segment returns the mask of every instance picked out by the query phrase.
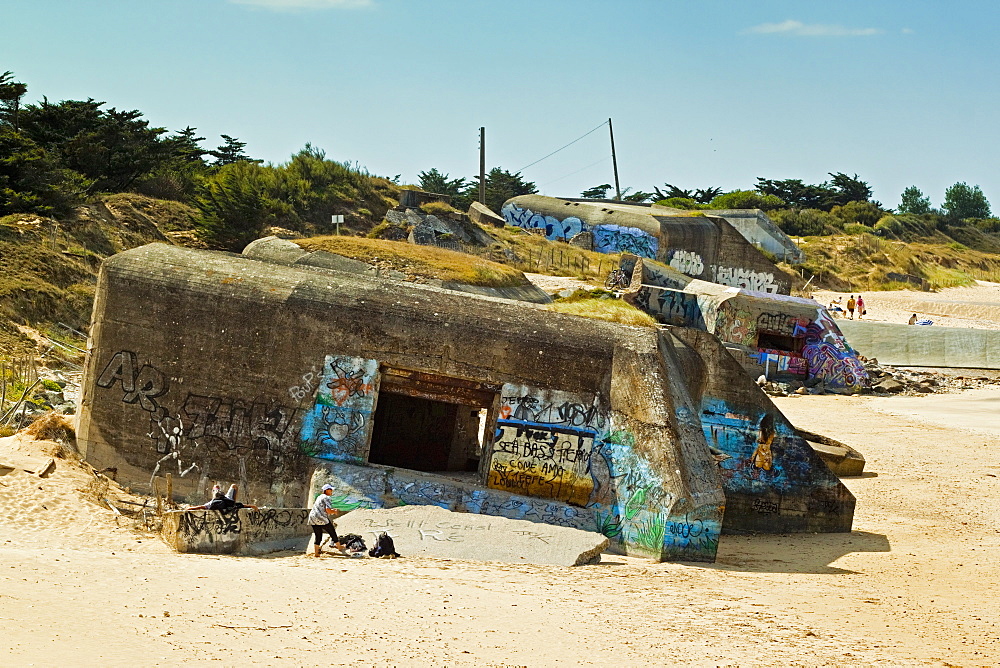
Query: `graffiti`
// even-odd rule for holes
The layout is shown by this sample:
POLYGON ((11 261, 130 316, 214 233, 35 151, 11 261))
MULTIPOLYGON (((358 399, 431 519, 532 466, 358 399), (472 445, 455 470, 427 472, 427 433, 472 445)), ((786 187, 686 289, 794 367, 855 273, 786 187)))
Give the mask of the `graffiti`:
POLYGON ((752 506, 753 510, 761 514, 778 514, 780 510, 778 503, 759 498, 758 498, 753 501, 752 506))
POLYGON ((155 399, 165 394, 169 389, 169 382, 160 371, 148 364, 138 367, 136 353, 129 351, 120 351, 106 364, 96 383, 99 387, 110 388, 118 381, 123 393, 122 402, 129 404, 139 403, 142 409, 151 413, 159 409, 155 399))
POLYGON ((584 506, 592 490, 592 482, 588 472, 595 434, 591 431, 547 426, 530 426, 517 422, 498 421, 494 444, 494 453, 488 477, 490 486, 499 489, 560 500, 584 506))
POLYGON ((788 336, 792 336, 799 325, 799 318, 793 315, 782 313, 760 313, 757 318, 757 328, 758 332, 766 332, 788 336))
POLYGON ((719 309, 714 332, 722 341, 748 346, 755 346, 757 341, 756 324, 748 310, 732 307, 719 309))
POLYGON ((202 535, 220 537, 230 535, 238 535, 241 531, 239 509, 233 509, 213 511, 187 511, 179 514, 180 531, 192 538, 202 535))
POLYGON ((721 523, 708 517, 716 515, 712 510, 706 508, 703 513, 688 513, 676 518, 668 518, 665 522, 664 528, 666 548, 667 553, 689 553, 693 551, 708 555, 714 555, 718 547, 718 538, 721 532, 721 523), (706 518, 697 517, 703 514, 706 518))
POLYGON ((652 235, 638 228, 614 225, 598 225, 593 228, 594 242, 594 248, 596 252, 612 254, 623 253, 629 253, 646 258, 655 259, 659 245, 658 239, 652 235))
POLYGON ((672 253, 669 264, 673 268, 689 276, 701 276, 704 271, 704 264, 700 255, 694 252, 682 250, 677 250, 672 253))
POLYGON ((501 399, 500 418, 523 422, 572 427, 580 427, 596 430, 602 429, 605 424, 605 418, 597 406, 596 399, 589 404, 579 401, 574 397, 558 391, 549 391, 539 392, 541 399, 526 388, 508 385, 504 387, 501 399))
POLYGON ((263 508, 259 510, 244 513, 244 523, 258 531, 269 532, 281 528, 288 528, 303 524, 302 513, 295 510, 282 508, 263 508))
POLYGON ((302 452, 312 457, 330 460, 361 463, 364 459, 371 431, 371 416, 374 409, 376 380, 379 365, 375 360, 353 357, 327 355, 322 374, 318 382, 313 405, 304 417, 299 439, 302 452))
POLYGON ((301 401, 311 394, 315 390, 319 372, 315 364, 310 371, 301 376, 302 381, 302 385, 290 387, 288 391, 291 397, 296 401, 301 401))
POLYGON ((636 305, 665 324, 703 328, 704 324, 697 296, 679 291, 659 288, 644 285, 635 296, 636 305))
POLYGON ((569 239, 580 233, 589 229, 587 225, 579 218, 571 216, 561 220, 554 217, 535 213, 528 209, 520 207, 512 203, 508 203, 502 207, 501 214, 509 225, 529 229, 540 229, 545 231, 546 238, 550 240, 569 239))
POLYGON ((817 318, 806 327, 806 344, 803 349, 803 355, 807 361, 809 375, 821 379, 830 386, 857 389, 870 385, 870 379, 866 370, 854 351, 840 332, 838 327, 828 315, 825 309, 821 308, 817 310, 817 318))
POLYGON ((713 282, 757 292, 776 293, 779 287, 774 281, 773 273, 755 271, 742 268, 735 268, 712 265, 713 282))
POLYGON ((241 454, 255 450, 261 450, 273 453, 285 452, 294 449, 295 433, 291 428, 297 409, 289 408, 273 400, 255 400, 248 405, 243 400, 189 394, 182 407, 182 412, 190 418, 190 426, 185 437, 198 442, 215 451, 235 451, 241 454))

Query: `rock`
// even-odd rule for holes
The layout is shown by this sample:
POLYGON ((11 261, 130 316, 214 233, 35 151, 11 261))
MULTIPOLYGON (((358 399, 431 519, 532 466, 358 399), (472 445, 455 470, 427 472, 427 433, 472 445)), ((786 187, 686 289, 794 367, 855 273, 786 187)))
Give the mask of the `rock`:
POLYGON ((933 388, 928 385, 920 384, 915 388, 917 392, 926 393, 932 393, 934 392, 933 388))
POLYGON ((354 533, 361 535, 369 546, 374 545, 378 534, 384 531, 392 537, 396 550, 403 556, 424 556, 470 560, 563 565, 570 566, 599 562, 601 552, 609 546, 609 540, 601 534, 565 527, 470 513, 457 513, 435 506, 404 506, 390 509, 356 509, 337 519, 337 531, 339 535, 354 533))
POLYGON ((488 225, 496 227, 504 227, 506 223, 505 219, 501 216, 495 213, 483 204, 477 202, 473 202, 468 211, 468 216, 473 223, 484 226, 488 225))
POLYGON ((890 377, 882 380, 880 382, 873 386, 873 389, 891 393, 898 393, 904 390, 904 384, 890 377))
POLYGON ((803 386, 804 387, 800 387, 794 391, 795 394, 800 395, 805 395, 809 394, 809 389, 803 386))

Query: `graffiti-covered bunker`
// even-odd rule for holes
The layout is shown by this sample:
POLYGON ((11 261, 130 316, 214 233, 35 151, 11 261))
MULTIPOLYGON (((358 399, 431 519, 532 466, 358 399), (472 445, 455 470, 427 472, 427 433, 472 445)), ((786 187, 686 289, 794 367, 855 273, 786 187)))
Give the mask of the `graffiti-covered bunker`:
POLYGON ((827 310, 814 300, 778 294, 761 293, 692 279, 672 269, 635 256, 625 255, 620 266, 632 279, 622 298, 666 324, 697 328, 714 334, 753 378, 763 375, 769 379, 783 380, 822 381, 826 387, 857 390, 870 385, 870 379, 864 366, 827 310))
POLYGON ((302 506, 325 482, 334 485, 340 508, 432 504, 455 510, 572 526, 605 534, 617 550, 658 559, 714 560, 720 532, 850 531, 855 499, 711 334, 694 329, 630 327, 550 312, 542 306, 323 269, 281 265, 240 256, 153 244, 110 257, 100 273, 77 434, 87 459, 96 466, 118 466, 120 479, 140 489, 170 470, 176 493, 187 500, 204 499, 212 480, 243 480, 248 499, 273 506, 302 506))
MULTIPOLYGON (((692 278, 760 292, 790 294, 791 277, 783 272, 738 229, 721 215, 699 211, 685 211, 652 205, 602 201, 570 200, 538 195, 522 195, 507 200, 500 211, 509 225, 538 230, 550 240, 563 240, 602 253, 629 253, 664 263, 692 278)), ((789 238, 772 224, 767 229, 769 239, 776 237, 802 255, 789 238)), ((755 239, 750 226, 744 220, 739 224, 749 237, 755 239)))

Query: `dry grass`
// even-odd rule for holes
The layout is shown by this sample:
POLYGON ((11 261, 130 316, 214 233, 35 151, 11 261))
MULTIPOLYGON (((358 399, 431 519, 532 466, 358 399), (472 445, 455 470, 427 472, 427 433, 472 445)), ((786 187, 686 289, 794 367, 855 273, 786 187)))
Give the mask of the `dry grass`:
POLYGON ((648 327, 658 327, 657 322, 646 313, 602 290, 587 291, 583 290, 577 290, 571 295, 546 306, 550 310, 566 314, 608 321, 626 325, 648 327))
POLYGON ((816 274, 811 286, 843 291, 862 289, 869 290, 914 289, 914 285, 892 281, 888 277, 889 273, 908 274, 925 280, 925 287, 932 290, 970 285, 976 280, 1000 281, 1000 256, 965 247, 943 236, 907 242, 881 239, 868 234, 845 236, 807 237, 801 247, 806 252, 807 260, 802 266, 782 266, 787 272, 808 278, 816 274))
POLYGON ((489 228, 489 232, 499 243, 499 248, 490 249, 490 256, 526 272, 539 273, 557 276, 568 276, 588 280, 599 279, 602 283, 607 274, 620 263, 620 255, 605 254, 583 249, 564 242, 550 241, 540 234, 528 231, 518 227, 508 226, 504 228, 489 228))
POLYGON ((34 420, 25 430, 28 435, 40 440, 59 441, 72 441, 75 437, 75 431, 71 419, 67 416, 53 411, 49 411, 34 420))
POLYGON ((528 281, 517 269, 477 256, 430 246, 423 246, 401 242, 359 237, 326 236, 297 240, 297 244, 307 250, 314 251, 321 250, 352 258, 386 269, 392 269, 404 273, 413 278, 426 278, 489 287, 509 287, 527 285, 528 281))

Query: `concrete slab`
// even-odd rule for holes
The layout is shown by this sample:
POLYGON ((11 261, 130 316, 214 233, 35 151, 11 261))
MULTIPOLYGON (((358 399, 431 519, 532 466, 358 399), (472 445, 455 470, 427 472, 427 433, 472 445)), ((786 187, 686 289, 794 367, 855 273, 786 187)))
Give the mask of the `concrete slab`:
POLYGON ((1000 369, 1000 331, 931 326, 903 325, 899 324, 838 319, 837 324, 853 348, 866 357, 878 359, 879 363, 900 366, 917 366, 989 369, 1000 369))
POLYGON ((297 548, 311 540, 312 530, 306 522, 309 510, 297 508, 271 508, 258 510, 246 509, 221 511, 213 510, 170 511, 164 515, 161 536, 165 542, 179 552, 218 554, 252 555, 297 548))
POLYGON ((337 535, 361 534, 369 547, 374 546, 377 535, 383 531, 392 537, 397 551, 402 556, 425 556, 469 560, 573 566, 599 562, 601 553, 610 545, 608 539, 601 534, 570 528, 468 513, 455 513, 436 506, 405 506, 389 509, 356 509, 337 519, 337 535))

